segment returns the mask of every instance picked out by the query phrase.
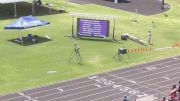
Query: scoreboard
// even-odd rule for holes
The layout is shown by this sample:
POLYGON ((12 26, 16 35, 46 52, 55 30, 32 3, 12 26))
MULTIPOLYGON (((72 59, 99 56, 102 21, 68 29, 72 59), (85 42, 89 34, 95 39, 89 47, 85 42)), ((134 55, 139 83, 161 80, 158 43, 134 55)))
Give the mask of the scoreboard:
POLYGON ((77 21, 77 34, 78 36, 93 37, 100 37, 102 38, 109 37, 109 20, 104 20, 90 19, 78 18, 77 21))

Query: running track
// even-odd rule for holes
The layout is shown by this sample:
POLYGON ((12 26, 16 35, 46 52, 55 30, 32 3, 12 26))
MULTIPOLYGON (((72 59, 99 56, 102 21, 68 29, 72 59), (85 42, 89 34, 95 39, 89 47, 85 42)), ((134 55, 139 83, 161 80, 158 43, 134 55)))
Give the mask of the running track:
POLYGON ((91 76, 82 78, 75 79, 47 86, 32 89, 20 92, 0 96, 0 101, 120 101, 123 96, 127 95, 131 98, 139 98, 150 95, 154 95, 156 97, 161 97, 168 94, 168 92, 173 84, 176 84, 179 80, 180 82, 180 56, 175 56, 177 57, 173 57, 160 60, 138 65, 124 69, 117 70, 104 73, 91 76))

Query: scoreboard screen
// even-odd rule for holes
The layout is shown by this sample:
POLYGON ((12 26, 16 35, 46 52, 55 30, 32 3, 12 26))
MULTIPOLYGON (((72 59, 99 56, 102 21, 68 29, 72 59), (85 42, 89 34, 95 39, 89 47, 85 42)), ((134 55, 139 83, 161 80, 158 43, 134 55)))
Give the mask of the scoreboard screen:
POLYGON ((77 21, 77 34, 78 36, 93 37, 100 37, 102 38, 109 37, 109 20, 104 20, 90 19, 78 18, 77 21))

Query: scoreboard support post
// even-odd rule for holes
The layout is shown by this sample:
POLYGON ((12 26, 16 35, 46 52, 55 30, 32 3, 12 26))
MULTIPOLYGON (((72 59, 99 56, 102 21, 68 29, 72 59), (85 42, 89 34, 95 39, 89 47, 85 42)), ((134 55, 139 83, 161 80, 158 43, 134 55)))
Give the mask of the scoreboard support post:
POLYGON ((72 38, 75 37, 74 32, 74 16, 72 16, 72 27, 71 36, 72 38))
POLYGON ((116 24, 116 19, 113 19, 114 24, 113 25, 113 40, 115 40, 115 36, 116 24))

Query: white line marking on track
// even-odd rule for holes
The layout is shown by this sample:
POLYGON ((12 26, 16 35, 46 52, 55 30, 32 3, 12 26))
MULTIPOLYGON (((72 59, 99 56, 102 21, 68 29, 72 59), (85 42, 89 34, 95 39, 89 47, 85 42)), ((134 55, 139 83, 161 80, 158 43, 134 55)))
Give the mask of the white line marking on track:
POLYGON ((64 92, 64 90, 60 88, 58 88, 56 89, 62 92, 64 92))
MULTIPOLYGON (((80 83, 87 82, 91 81, 92 80, 88 80, 86 81, 78 82, 72 83, 68 85, 62 86, 60 87, 66 87, 72 85, 72 86, 80 83)), ((153 64, 148 66, 152 66, 161 65, 167 63, 175 62, 175 60, 171 60, 173 61, 169 61, 160 63, 153 64)), ((126 72, 116 73, 118 74, 122 74, 126 73, 137 70, 141 70, 144 68, 140 68, 134 69, 132 67, 132 70, 124 71, 126 72)), ((55 88, 57 87, 45 90, 40 91, 35 93, 27 94, 28 95, 38 94, 39 93, 52 90, 55 89, 57 89, 55 88)), ((47 86, 42 86, 44 87, 36 87, 38 88, 42 88, 47 86)), ((20 97, 18 97, 14 97, 12 98, 9 99, 18 98, 20 97)), ((34 90, 35 88, 31 89, 27 89, 30 90, 34 90)), ((118 70, 114 70, 112 71, 116 71, 118 70)), ((163 58, 162 60, 164 60, 163 58)), ((158 61, 160 61, 159 59, 158 61)), ((138 65, 137 64, 137 66, 138 66, 138 65)), ((76 80, 77 80, 77 79, 76 78, 76 80)), ((52 85, 52 84, 51 83, 51 85, 52 85)), ((49 84, 49 86, 50 86, 50 85, 49 84)))
POLYGON ((162 78, 166 78, 164 79, 170 80, 170 78, 168 77, 163 76, 162 78))
POLYGON ((102 88, 102 86, 97 84, 95 84, 93 85, 99 88, 102 88))
POLYGON ((29 96, 25 95, 22 93, 17 93, 24 97, 28 99, 28 100, 37 101, 39 100, 35 100, 33 99, 29 96))
MULTIPOLYGON (((90 89, 92 90, 88 90, 86 91, 96 90, 94 89, 90 89)), ((93 77, 95 78, 96 77, 97 79, 97 76, 93 77)), ((132 85, 134 84, 129 84, 132 85)), ((76 94, 71 94, 74 95, 76 94)), ((107 77, 106 75, 105 77, 107 77)), ((122 83, 121 81, 120 83, 122 83)), ((102 88, 104 88, 103 86, 102 88)), ((99 88, 95 88, 97 89, 99 88)), ((84 90, 83 92, 85 92, 84 90)), ((164 71, 163 70, 163 72, 164 72, 164 71)), ((151 73, 151 75, 152 75, 152 74, 151 73)), ((114 79, 113 78, 113 80, 114 80, 114 79)), ((124 81, 123 80, 123 82, 124 82, 124 81)), ((106 86, 105 85, 105 87, 106 87, 106 86)), ((80 91, 80 93, 81 93, 81 92, 80 91)), ((78 94, 78 93, 77 92, 77 94, 78 94)), ((37 98, 38 98, 38 97, 37 96, 37 98)))
MULTIPOLYGON (((26 88, 26 92, 28 90, 33 90, 46 87, 49 86, 53 86, 55 84, 59 84, 59 83, 71 81, 81 79, 85 77, 80 77, 78 78, 77 78, 69 80, 62 81, 55 83, 43 86, 33 88, 27 89, 26 88)), ((180 55, 176 55, 178 56, 174 56, 169 58, 161 59, 149 62, 146 63, 149 63, 158 61, 162 61, 168 59, 172 59, 171 58, 180 56, 180 55)), ((173 61, 169 60, 168 62, 164 62, 158 63, 153 64, 152 65, 156 65, 160 64, 164 63, 162 64, 172 62, 174 61, 172 60, 173 61)), ((40 91, 41 92, 49 91, 50 90, 55 89, 57 88, 53 88, 49 89, 40 91)), ((134 69, 132 67, 132 70, 137 70, 142 68, 134 69)), ((6 95, 14 94, 15 93, 10 93, 6 95)), ((112 72, 114 71, 118 71, 116 70, 112 70, 112 72)), ((5 95, 0 95, 0 97, 1 97, 5 95)), ((14 98, 18 98, 16 97, 11 97, 14 98)), ((151 63, 150 65, 148 66, 151 66, 151 63)), ((139 66, 137 65, 136 65, 134 66, 139 66)), ((32 93, 30 94, 35 94, 33 93, 32 93)), ((23 91, 25 91, 24 89, 23 91)), ((38 93, 37 91, 36 93, 38 93)), ((130 67, 129 66, 129 68, 130 68, 130 67)), ((122 68, 122 70, 123 70, 123 69, 122 68)), ((123 73, 123 72, 122 71, 122 73, 123 73)), ((102 73, 101 72, 101 74, 102 74, 102 73)), ((83 82, 84 82, 84 81, 83 80, 83 82)), ((79 82, 78 81, 78 83, 79 83, 79 82)))
MULTIPOLYGON (((166 92, 161 92, 161 91, 158 91, 158 89, 162 88, 167 86, 162 86, 157 89, 152 89, 152 88, 149 90, 144 92, 149 92, 149 91, 156 91, 156 92, 159 92, 163 94, 166 94, 166 92)), ((165 80, 165 81, 157 82, 155 84, 162 83, 162 82, 165 82, 170 80, 165 80)), ((71 101, 79 99, 84 98, 85 96, 80 98, 73 99, 71 101)), ((154 85, 154 84, 146 85, 146 86, 154 85)), ((176 79, 180 77, 174 78, 173 79, 170 79, 173 80, 173 79, 176 79)), ((135 89, 138 89, 143 87, 139 87, 135 89)), ((101 93, 96 93, 96 94, 101 94, 102 92, 101 93)), ((90 95, 86 96, 87 97, 90 96, 90 95)), ((168 85, 169 86, 173 84, 168 85)), ((120 94, 119 92, 118 94, 120 94)), ((121 93, 122 93, 122 92, 121 93)), ((124 92, 123 92, 124 93, 124 92)), ((94 94, 93 94, 94 95, 94 94)), ((133 95, 133 94, 132 95, 133 95)), ((91 95, 92 96, 92 95, 91 95)), ((107 96, 106 97, 107 97, 107 96)))

